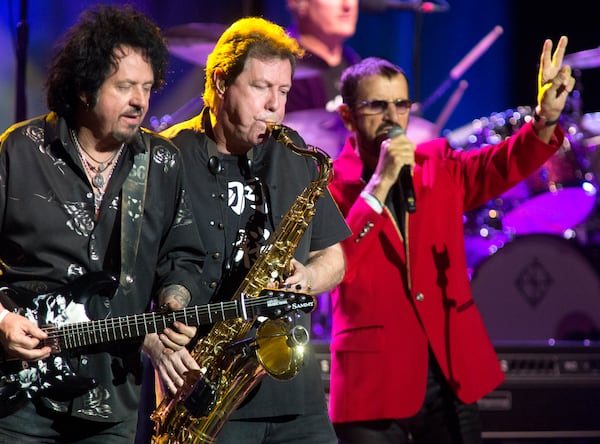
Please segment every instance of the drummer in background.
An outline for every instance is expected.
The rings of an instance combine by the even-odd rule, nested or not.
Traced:
[[[287,113],[309,109],[335,111],[341,102],[339,78],[344,69],[360,60],[360,56],[344,43],[355,34],[358,17],[358,0],[286,0],[292,17],[293,24],[289,31],[291,35],[297,39],[306,52],[304,58],[299,61],[291,90],[288,95],[286,109]]]
[[[341,89],[344,101],[339,113],[352,133],[334,164],[335,174],[330,189],[354,234],[342,242],[347,262],[347,271],[343,281],[332,295],[333,314],[330,413],[340,443],[448,444],[481,443],[481,422],[476,401],[495,389],[505,379],[473,298],[469,286],[463,236],[463,212],[479,206],[505,191],[541,166],[562,144],[565,134],[557,123],[575,82],[569,66],[561,66],[568,39],[562,36],[552,56],[552,40],[545,40],[541,56],[536,115],[515,134],[502,142],[473,151],[454,151],[444,138],[416,145],[405,135],[411,107],[408,81],[400,68],[380,58],[368,58],[344,71]]]

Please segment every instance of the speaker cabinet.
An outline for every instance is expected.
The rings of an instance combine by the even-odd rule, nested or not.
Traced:
[[[600,437],[600,345],[566,343],[557,345],[496,345],[497,354],[507,380],[493,392],[479,401],[483,425],[484,437],[497,438]]]
[[[496,349],[506,380],[500,387],[479,401],[483,427],[483,438],[490,439],[591,438],[600,438],[600,343],[565,342],[552,345],[531,343],[496,344]],[[317,359],[320,365],[323,384],[327,395],[331,384],[330,371],[331,360],[328,342],[318,342],[314,344]]]

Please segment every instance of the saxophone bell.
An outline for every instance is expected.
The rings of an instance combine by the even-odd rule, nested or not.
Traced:
[[[257,330],[256,339],[257,346],[256,353],[257,359],[268,374],[272,377],[278,380],[288,380],[293,378],[299,371],[303,364],[305,346],[309,341],[309,334],[305,327],[297,325],[290,328],[290,323],[281,319],[275,320],[268,320],[262,323]]]

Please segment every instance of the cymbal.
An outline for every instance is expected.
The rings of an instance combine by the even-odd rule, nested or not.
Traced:
[[[193,22],[176,26],[168,29],[163,32],[169,51],[174,55],[184,60],[193,64],[204,66],[208,56],[213,49],[217,41],[226,28],[226,25],[215,23],[205,23]]]
[[[582,116],[581,123],[582,128],[591,134],[596,135],[600,135],[600,112],[590,112],[592,113],[587,113]]]
[[[435,124],[421,117],[414,115],[410,115],[406,131],[407,137],[416,144],[422,143],[433,139],[439,137],[439,130]]]
[[[168,29],[163,32],[170,53],[189,63],[201,66],[205,66],[207,57],[212,51],[216,43],[222,34],[226,29],[226,25],[215,23],[208,23],[193,22],[180,25]],[[296,67],[294,74],[294,79],[319,77],[321,70],[303,65],[300,62]]]
[[[596,48],[565,55],[563,59],[564,63],[571,66],[572,68],[581,69],[593,68],[600,67],[600,47]]]
[[[329,154],[332,157],[336,157],[343,145],[348,132],[343,123],[338,113],[334,111],[328,111],[324,109],[309,109],[286,113],[283,124],[297,131],[307,144],[319,147]]]

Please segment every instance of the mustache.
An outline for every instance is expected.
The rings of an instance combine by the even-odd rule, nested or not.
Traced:
[[[142,114],[142,108],[139,106],[132,106],[131,108],[127,110],[124,114],[128,115],[132,115],[141,116]]]

